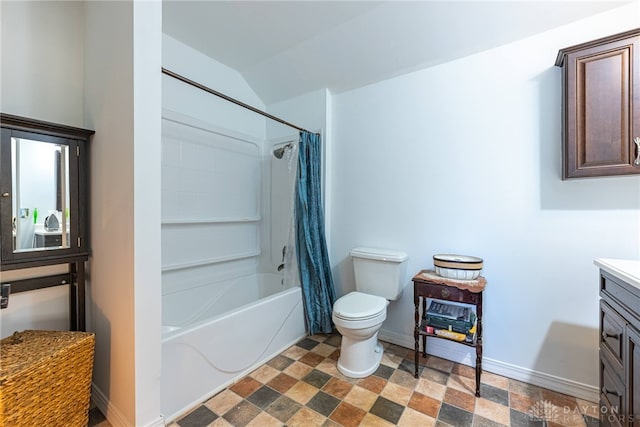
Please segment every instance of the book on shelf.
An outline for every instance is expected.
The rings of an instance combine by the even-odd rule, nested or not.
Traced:
[[[441,337],[449,339],[460,342],[473,343],[475,342],[477,326],[475,323],[472,328],[468,332],[464,333],[456,332],[450,329],[444,328],[435,327],[431,325],[427,324],[424,327],[425,332]]]
[[[430,304],[426,311],[425,320],[426,324],[435,328],[466,335],[474,326],[476,322],[476,315],[472,306],[447,302],[438,300],[431,300]]]
[[[427,314],[453,320],[472,321],[471,317],[473,314],[472,306],[467,305],[455,304],[435,299],[432,299],[427,310]]]

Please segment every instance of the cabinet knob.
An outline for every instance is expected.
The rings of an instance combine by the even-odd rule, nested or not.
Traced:
[[[442,288],[441,294],[443,298],[448,298],[450,295],[450,290],[446,288],[444,288],[443,290]]]
[[[11,195],[10,194],[9,192],[5,192],[1,194],[2,198],[7,198]]]
[[[636,159],[635,157],[634,165],[640,165],[640,137],[636,137],[634,138],[634,142],[636,145]]]
[[[612,338],[616,340],[619,340],[620,338],[619,334],[611,334],[605,331],[602,332],[602,337],[605,342],[608,338]]]
[[[613,390],[609,390],[605,387],[602,387],[601,392],[605,395],[611,395],[615,397],[619,397],[620,395],[617,391]]]

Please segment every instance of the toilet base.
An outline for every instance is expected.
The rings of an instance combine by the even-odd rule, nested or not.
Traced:
[[[373,354],[369,356],[372,363],[361,370],[350,369],[343,365],[342,360],[342,356],[338,359],[337,364],[337,368],[339,372],[346,376],[350,378],[363,378],[368,376],[374,373],[378,368],[381,362],[383,354],[383,348],[381,344],[376,340],[375,346],[373,348]],[[343,341],[345,338],[343,336]]]

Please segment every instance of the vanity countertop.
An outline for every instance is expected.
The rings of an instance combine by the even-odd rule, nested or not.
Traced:
[[[634,286],[640,290],[640,260],[609,259],[605,258],[598,258],[594,260],[594,264],[605,271],[621,280]]]

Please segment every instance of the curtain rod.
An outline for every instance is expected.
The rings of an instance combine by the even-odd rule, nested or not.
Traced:
[[[313,134],[318,134],[300,127],[252,106],[229,96],[210,88],[167,69],[162,66],[162,73],[188,84],[237,105],[275,121],[295,129]]]

